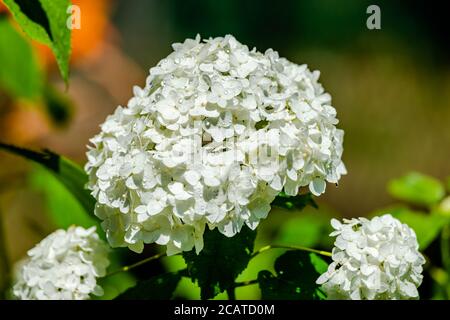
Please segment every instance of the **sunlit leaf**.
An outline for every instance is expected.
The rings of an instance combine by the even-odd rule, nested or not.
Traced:
[[[100,296],[91,295],[91,299],[98,300],[110,300],[115,298],[129,289],[135,286],[137,282],[136,278],[132,272],[115,272],[116,271],[123,268],[123,262],[124,258],[129,252],[128,248],[116,248],[110,251],[108,256],[110,263],[106,272],[110,273],[114,272],[113,274],[108,274],[104,277],[97,278],[98,285],[104,290],[104,294]]]
[[[99,279],[99,285],[104,289],[104,293],[101,297],[96,297],[97,300],[110,300],[115,298],[119,295],[132,287],[136,285],[136,280],[131,273],[127,272],[122,272],[108,277]]]
[[[98,224],[99,220],[88,214],[73,195],[57,178],[57,177],[41,167],[36,166],[29,175],[30,185],[36,190],[42,193],[45,199],[48,214],[56,227],[66,229],[72,225],[81,226],[85,228]],[[102,229],[98,227],[98,231]]]
[[[309,247],[314,247],[320,244],[322,238],[328,236],[329,230],[329,220],[317,214],[315,215],[307,214],[309,215],[303,215],[286,220],[286,222],[281,225],[278,231],[275,243],[286,245],[297,245]]]
[[[31,99],[39,98],[43,87],[42,80],[42,73],[38,66],[36,57],[33,53],[31,46],[12,26],[8,20],[4,17],[0,16],[0,87],[13,97],[21,97]]]
[[[180,281],[174,293],[174,298],[189,299],[199,299],[200,295],[200,289],[197,284],[192,282],[189,278],[183,277]],[[170,259],[162,259],[161,262],[165,268],[165,272],[177,272],[175,271],[186,269],[187,267],[186,263],[181,255],[177,255],[170,257]]]
[[[412,172],[400,178],[390,181],[388,185],[388,191],[395,198],[416,204],[429,206],[437,203],[445,196],[445,190],[443,184],[438,180],[432,177],[421,174],[416,172]]]
[[[4,150],[40,164],[47,169],[58,178],[59,181],[71,192],[88,214],[94,216],[95,200],[85,188],[88,178],[87,174],[79,166],[68,159],[50,151],[46,150],[40,152],[2,143],[0,143],[0,149]]]
[[[69,60],[71,48],[70,44],[71,34],[71,29],[67,27],[66,23],[68,18],[67,9],[71,4],[71,0],[3,0],[12,13],[17,22],[26,34],[31,38],[50,47],[54,54],[62,76],[67,84],[69,72]]]

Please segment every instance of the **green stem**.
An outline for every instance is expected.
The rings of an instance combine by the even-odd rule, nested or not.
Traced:
[[[237,287],[241,287],[251,285],[259,283],[257,279],[252,279],[254,280],[249,280],[240,282],[236,282],[235,284],[235,288]]]
[[[154,260],[157,260],[163,257],[167,256],[166,253],[161,253],[157,254],[137,262],[128,266],[125,266],[119,269],[109,273],[104,277],[108,277],[119,273],[128,271],[132,269],[147,263]]]
[[[268,245],[261,248],[252,254],[251,258],[253,258],[261,253],[262,253],[271,249],[283,249],[298,250],[310,252],[318,254],[329,257],[333,256],[330,252],[319,250],[301,246],[297,246],[277,245]],[[252,279],[254,280],[249,280],[235,283],[234,288],[246,286],[255,284],[259,283],[257,279]],[[228,295],[230,296],[229,290],[227,290]]]
[[[226,290],[228,297],[229,300],[236,300],[236,297],[234,287],[232,288],[230,288]]]
[[[310,252],[318,254],[325,256],[331,257],[332,255],[330,252],[319,250],[301,246],[297,246],[277,245],[268,245],[261,248],[257,251],[252,254],[252,258],[258,255],[259,254],[271,249],[283,249],[298,250]]]

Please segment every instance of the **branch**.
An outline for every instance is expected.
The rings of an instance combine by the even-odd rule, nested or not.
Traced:
[[[300,246],[277,245],[268,245],[266,246],[261,248],[257,251],[252,254],[252,258],[253,258],[259,254],[271,249],[283,249],[298,250],[310,252],[318,254],[329,257],[333,256],[330,252],[319,250],[314,249],[306,247]]]
[[[163,257],[167,256],[166,253],[161,253],[157,254],[137,262],[128,266],[125,266],[115,271],[109,273],[104,277],[108,277],[117,274],[121,272],[125,272],[142,265],[154,260],[157,260]]]

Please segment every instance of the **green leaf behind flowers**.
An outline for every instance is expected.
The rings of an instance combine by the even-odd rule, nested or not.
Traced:
[[[274,200],[272,203],[273,206],[276,206],[288,209],[294,209],[300,210],[309,205],[315,208],[318,208],[318,206],[312,197],[312,194],[310,193],[303,194],[295,196],[289,196],[287,195],[283,192],[281,192]]]
[[[275,267],[276,275],[266,270],[260,271],[258,275],[258,281],[261,291],[261,299],[286,300],[321,300],[326,298],[325,294],[320,290],[320,286],[315,283],[318,277],[327,270],[328,265],[325,261],[315,254],[301,251],[287,251],[278,258],[275,262]]]
[[[388,185],[388,191],[393,197],[413,204],[429,206],[433,205],[440,201],[445,196],[445,189],[442,183],[438,180],[432,177],[415,172],[410,173],[397,179],[390,181]]]
[[[154,276],[147,280],[141,281],[135,286],[127,290],[123,293],[116,297],[116,300],[167,300],[171,299],[176,288],[178,284],[181,279],[181,274],[178,272],[172,272]]]
[[[246,226],[243,226],[242,230],[233,237],[229,238],[221,234],[217,229],[211,230],[206,229],[204,235],[204,249],[198,254],[193,250],[182,254],[186,262],[189,275],[193,281],[197,281],[201,291],[201,299],[209,299],[226,290],[234,287],[234,282],[237,277],[247,266],[252,254],[256,235],[256,231],[250,229]]]
[[[71,192],[88,214],[94,216],[95,199],[91,196],[89,191],[84,188],[89,178],[82,168],[68,159],[48,150],[39,151],[35,151],[7,144],[0,143],[0,148],[8,152],[38,163],[43,166],[56,176],[61,183]]]

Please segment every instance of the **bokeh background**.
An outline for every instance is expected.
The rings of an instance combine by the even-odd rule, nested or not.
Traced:
[[[330,216],[363,216],[393,203],[386,190],[387,182],[413,169],[444,180],[450,173],[450,43],[447,7],[442,4],[423,1],[377,1],[355,0],[338,1],[262,0],[136,0],[132,1],[94,0],[73,0],[81,9],[81,30],[73,30],[70,84],[66,92],[50,50],[32,42],[33,54],[50,89],[43,102],[14,97],[0,87],[0,141],[36,148],[46,147],[83,164],[88,139],[99,131],[99,124],[119,105],[125,105],[132,94],[132,85],[143,86],[149,69],[171,52],[171,44],[199,34],[204,38],[232,34],[240,41],[261,51],[272,48],[288,59],[321,71],[321,82],[331,95],[340,120],[339,127],[345,130],[344,161],[349,172],[337,186],[329,185],[326,193],[317,200],[320,209],[307,208],[303,213],[276,211],[262,224],[257,246],[276,241],[281,241],[326,248],[329,244],[324,238]],[[15,157],[0,152],[0,216],[4,232],[3,249],[11,265],[22,257],[28,249],[57,227],[71,224],[74,216],[86,223],[77,205],[66,191],[46,172]],[[174,259],[136,271],[120,281],[117,291],[133,282],[133,278],[145,277],[165,269],[175,269],[182,266],[183,261]],[[366,7],[376,3],[381,9],[381,30],[368,30]],[[196,287],[184,282],[179,289],[179,297],[196,297]],[[238,290],[238,297],[257,298],[256,291],[249,287]],[[254,269],[273,260],[273,255],[268,254],[253,261]],[[130,262],[140,258],[124,251],[121,261]],[[0,2],[0,15],[9,15]],[[251,269],[245,277],[251,278]]]

